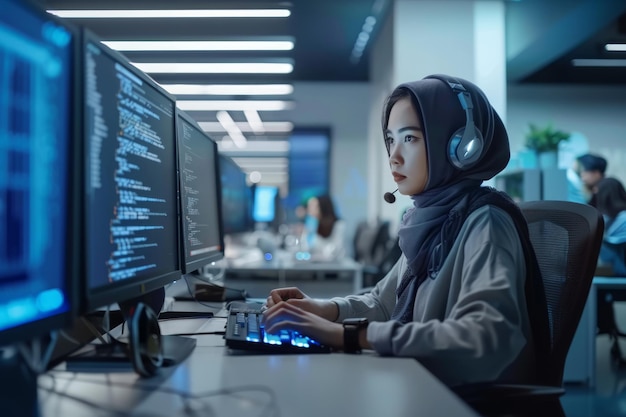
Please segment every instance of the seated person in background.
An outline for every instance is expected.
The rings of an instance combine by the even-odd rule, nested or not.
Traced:
[[[400,258],[393,268],[369,293],[325,300],[310,298],[297,288],[275,289],[270,293],[263,318],[266,330],[271,333],[289,327],[347,353],[371,348],[380,354],[416,358],[447,385],[492,381],[525,383],[536,382],[536,369],[541,369],[549,341],[546,305],[541,278],[523,214],[508,196],[482,184],[506,167],[510,156],[508,137],[503,123],[481,90],[472,83],[443,75],[436,75],[398,86],[387,100],[383,110],[383,134],[391,171],[400,193],[411,196],[414,205],[405,214],[399,229]],[[470,100],[473,105],[468,107],[471,118],[464,109]]]
[[[346,254],[345,232],[345,224],[337,215],[331,197],[327,195],[320,195],[310,198],[307,202],[307,210],[302,239],[304,246],[311,254],[312,258],[323,259],[338,259]]]
[[[597,188],[598,183],[604,178],[607,165],[606,159],[600,156],[592,154],[585,154],[578,157],[577,160],[580,178],[590,197],[588,202],[592,204]]]
[[[593,200],[593,204],[604,217],[605,225],[605,230],[598,263],[611,266],[614,274],[618,276],[626,277],[626,191],[620,181],[614,178],[604,178],[596,186],[597,190]]]

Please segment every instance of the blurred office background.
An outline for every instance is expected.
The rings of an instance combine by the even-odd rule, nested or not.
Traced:
[[[383,202],[382,195],[396,188],[389,173],[380,130],[380,114],[384,98],[396,84],[434,73],[449,73],[474,81],[484,89],[509,129],[513,164],[520,164],[516,153],[524,151],[524,136],[530,123],[552,125],[585,138],[594,151],[609,159],[608,174],[626,180],[626,155],[622,141],[626,134],[626,51],[626,2],[619,0],[330,0],[278,2],[157,1],[67,0],[39,0],[46,8],[87,27],[106,41],[154,41],[143,45],[110,43],[177,97],[179,103],[220,145],[220,151],[230,156],[259,184],[278,185],[291,211],[305,193],[330,192],[351,236],[361,220],[387,219],[394,229],[409,201],[402,197],[394,206]],[[137,17],[85,17],[84,10],[138,9]],[[234,70],[184,67],[220,63],[262,64],[254,69]],[[248,9],[269,11],[262,17],[241,17],[231,13]],[[177,17],[173,9],[191,10],[191,17]],[[165,16],[148,17],[153,12],[166,9]],[[156,64],[174,64],[172,69],[156,68]],[[267,44],[242,44],[246,41],[261,41]],[[260,91],[245,90],[261,84]],[[313,164],[311,154],[319,155]],[[73,16],[66,10],[77,10]]]

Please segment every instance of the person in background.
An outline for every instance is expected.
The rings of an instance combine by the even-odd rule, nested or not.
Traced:
[[[306,211],[306,215],[304,223],[304,233],[302,237],[307,249],[313,257],[325,259],[338,259],[346,254],[345,224],[337,215],[333,202],[330,196],[326,194],[311,197],[307,202]]]
[[[626,191],[623,185],[618,179],[608,177],[598,181],[592,203],[604,217],[605,227],[602,245],[599,253],[597,274],[613,276],[626,277]],[[611,340],[611,355],[621,364],[625,363],[618,338],[626,335],[618,329],[613,302],[617,301],[626,302],[626,294],[622,291],[602,288],[598,288],[596,298],[597,329],[599,334],[608,334]]]
[[[604,178],[607,165],[606,159],[598,155],[587,153],[576,158],[578,164],[579,174],[582,182],[589,196],[588,202],[592,203],[596,192],[598,183]]]
[[[600,251],[599,259],[599,263],[611,266],[614,274],[618,276],[626,277],[626,191],[622,183],[618,180],[614,178],[603,178],[596,186],[595,198],[593,200],[593,204],[603,216],[605,223],[605,229],[602,247]]]
[[[502,122],[482,91],[471,82],[444,75],[433,75],[417,81],[402,84],[393,91],[384,104],[382,130],[391,173],[401,194],[411,196],[414,204],[403,217],[398,234],[402,255],[390,272],[367,294],[333,298],[329,300],[313,299],[295,287],[274,289],[267,298],[263,321],[266,332],[275,333],[283,329],[293,329],[348,354],[371,348],[381,355],[415,358],[449,386],[478,382],[535,382],[545,363],[549,340],[548,316],[541,277],[530,241],[526,222],[518,206],[505,194],[482,184],[505,168],[510,158],[508,135]]]

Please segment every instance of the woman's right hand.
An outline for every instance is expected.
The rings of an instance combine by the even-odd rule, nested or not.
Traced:
[[[322,300],[314,299],[308,296],[296,287],[286,287],[272,290],[266,301],[266,307],[269,308],[282,301],[284,301],[298,307],[303,310],[313,313],[328,320],[333,321],[339,316],[338,307],[334,302],[327,300]]]

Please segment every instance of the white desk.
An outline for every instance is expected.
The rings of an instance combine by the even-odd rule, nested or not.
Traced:
[[[354,294],[363,288],[362,265],[351,258],[347,257],[334,261],[310,260],[296,260],[293,253],[283,251],[275,254],[274,259],[267,261],[261,258],[246,259],[240,260],[235,259],[227,260],[225,285],[250,290],[245,286],[253,280],[255,286],[259,287],[258,294],[250,294],[251,297],[265,297],[271,289],[288,286],[299,286],[304,292],[316,297],[325,298],[331,296]],[[312,294],[316,291],[325,291],[319,283],[323,281],[327,283],[334,281],[338,284],[331,294],[322,293]],[[247,281],[243,283],[237,282],[242,280]]]
[[[125,411],[126,415],[149,416],[265,416],[368,416],[372,417],[395,416],[478,416],[475,412],[464,403],[415,360],[399,358],[384,358],[371,353],[352,355],[338,353],[301,355],[234,355],[229,353],[221,336],[197,336],[198,345],[190,357],[178,367],[163,370],[162,375],[149,379],[142,379],[132,373],[86,374],[55,372],[40,377],[40,385],[53,388],[55,394],[40,390],[41,417],[68,417],[97,415],[110,416],[117,415],[111,409]],[[186,332],[195,327],[199,332],[223,328],[224,319],[170,321],[162,325],[163,333]],[[98,413],[90,406],[58,394],[74,396],[102,407],[106,411]],[[182,396],[164,392],[172,388],[188,395],[195,394],[199,399],[185,401]],[[197,414],[185,411],[185,404],[197,410]],[[202,395],[211,392],[217,395]]]

